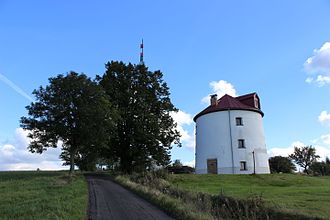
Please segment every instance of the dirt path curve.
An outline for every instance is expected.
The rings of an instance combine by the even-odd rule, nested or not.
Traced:
[[[89,204],[88,219],[95,220],[111,219],[118,220],[131,220],[140,219],[146,220],[153,219],[162,220],[173,219],[158,208],[119,185],[113,182],[110,177],[105,175],[99,174],[85,174],[88,184],[89,192]]]

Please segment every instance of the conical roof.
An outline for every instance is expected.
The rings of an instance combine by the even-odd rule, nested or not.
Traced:
[[[264,114],[260,109],[259,99],[256,93],[251,93],[249,94],[237,97],[233,97],[227,94],[223,96],[218,100],[216,105],[211,105],[209,106],[199,113],[194,117],[194,122],[199,117],[206,114],[219,111],[236,110],[244,110],[257,112],[264,116]],[[255,106],[255,104],[254,99],[257,99],[259,105]]]

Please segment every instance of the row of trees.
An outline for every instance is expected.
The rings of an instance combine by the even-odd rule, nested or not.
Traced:
[[[291,173],[297,170],[296,169],[295,163],[302,168],[304,173],[310,174],[321,175],[330,175],[330,161],[328,157],[326,160],[320,162],[316,160],[320,158],[320,155],[316,155],[316,151],[314,147],[310,146],[304,146],[300,148],[298,147],[294,147],[294,152],[287,157],[276,156],[269,158],[270,169],[272,173]]]
[[[62,147],[61,157],[65,164],[70,166],[70,173],[74,170],[75,165],[84,170],[93,169],[97,163],[111,163],[122,171],[128,173],[147,169],[154,165],[168,165],[170,161],[170,151],[173,145],[181,146],[179,133],[176,129],[176,125],[169,113],[177,110],[171,102],[169,89],[160,71],[151,71],[143,64],[136,65],[113,61],[107,63],[105,73],[92,80],[84,74],[72,72],[49,79],[49,85],[37,89],[33,92],[36,101],[27,106],[28,117],[21,117],[21,127],[29,131],[31,142],[28,148],[31,152],[42,153],[50,147]]]

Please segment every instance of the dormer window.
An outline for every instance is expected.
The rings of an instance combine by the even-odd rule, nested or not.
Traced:
[[[255,103],[255,107],[259,109],[259,102],[258,98],[255,97],[254,101]]]
[[[242,117],[236,117],[236,125],[239,126],[243,126],[243,122]]]

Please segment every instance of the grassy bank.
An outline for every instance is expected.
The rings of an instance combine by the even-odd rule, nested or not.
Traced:
[[[82,175],[77,175],[71,178],[67,177],[67,172],[0,172],[0,219],[82,219],[86,219],[87,201],[88,195],[86,181]]]
[[[165,211],[168,214],[176,219],[186,219],[192,220],[196,219],[203,220],[212,219],[212,216],[208,213],[197,210],[195,208],[191,203],[183,203],[182,200],[172,196],[164,192],[161,188],[167,189],[168,183],[162,179],[155,178],[151,180],[148,184],[139,183],[132,180],[130,176],[116,176],[115,181],[149,201]],[[158,184],[157,188],[155,184]]]
[[[266,206],[275,208],[283,212],[296,213],[305,215],[311,217],[317,217],[326,219],[330,219],[330,177],[314,177],[289,174],[255,175],[184,175],[170,175],[169,180],[172,186],[191,191],[208,193],[213,195],[217,195],[221,194],[227,196],[235,198],[244,199],[253,196],[260,196],[265,203]]]
[[[147,173],[143,174],[135,174],[127,176],[117,176],[116,181],[132,190],[163,209],[172,216],[178,219],[270,219],[329,219],[329,197],[330,179],[326,178],[312,177],[293,175],[232,175],[162,175],[155,173]]]

